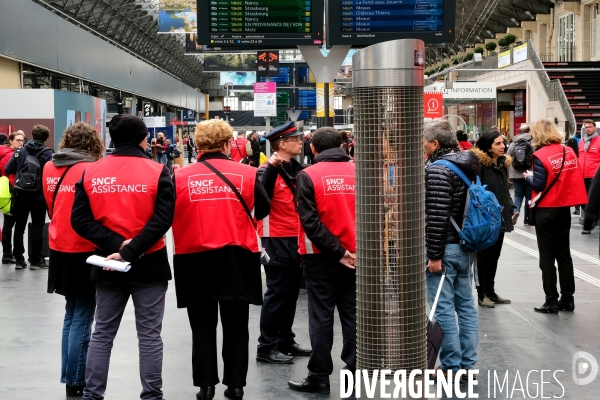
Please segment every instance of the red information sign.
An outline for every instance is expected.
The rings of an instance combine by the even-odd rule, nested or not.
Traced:
[[[439,92],[424,92],[424,118],[439,118],[443,117],[443,93]]]

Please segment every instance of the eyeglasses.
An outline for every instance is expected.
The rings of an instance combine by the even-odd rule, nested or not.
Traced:
[[[596,126],[594,125],[586,125],[585,128],[588,129],[594,128],[595,130]]]
[[[12,141],[20,142],[24,142],[24,139],[15,139]]]
[[[299,137],[294,137],[296,138],[291,138],[287,140],[283,140],[284,142],[288,142],[293,141],[300,142],[303,140]]]

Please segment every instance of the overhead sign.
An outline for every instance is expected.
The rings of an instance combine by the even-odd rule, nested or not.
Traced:
[[[166,126],[166,117],[162,116],[163,117],[145,117],[143,118],[145,125],[146,123],[147,128],[151,128],[164,127]]]
[[[444,96],[442,92],[425,92],[424,97],[424,118],[440,118],[444,116],[443,109],[443,96]]]
[[[427,43],[444,43],[453,42],[455,37],[455,20],[456,0],[328,0],[327,27],[327,45],[346,45],[363,46],[393,40],[406,38],[423,40]]]
[[[271,117],[277,115],[276,87],[276,83],[272,82],[258,82],[254,84],[254,117]]]
[[[487,82],[453,82],[453,89],[448,89],[443,86],[439,89],[443,94],[443,99],[496,99],[496,84]]]
[[[511,52],[512,51],[509,50],[499,53],[498,58],[498,68],[503,68],[511,65]]]
[[[144,102],[143,105],[143,117],[151,117],[152,115],[151,104],[147,102]]]
[[[210,0],[204,1],[198,0],[198,18],[199,22],[198,43],[205,45],[219,47],[264,48],[269,45],[279,49],[286,48],[295,48],[299,45],[323,45],[323,27],[324,1],[320,0]]]
[[[519,62],[527,60],[528,56],[527,55],[528,48],[526,43],[522,44],[513,48],[513,64],[515,64]]]
[[[262,51],[257,53],[256,64],[257,72],[257,76],[261,77],[272,76],[279,76],[279,51]]]

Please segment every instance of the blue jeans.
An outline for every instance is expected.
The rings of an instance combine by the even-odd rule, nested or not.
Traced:
[[[473,275],[469,263],[469,257],[467,253],[463,252],[459,244],[446,244],[445,253],[441,262],[446,271],[446,276],[438,302],[434,318],[440,325],[444,333],[444,339],[440,351],[441,369],[456,371],[460,369],[473,370],[477,359],[478,333],[478,317],[474,302],[471,285]],[[442,274],[436,274],[426,271],[427,298],[431,307],[435,298]],[[455,315],[458,315],[458,328]]]
[[[523,199],[525,198],[525,213],[524,217],[526,222],[528,221],[529,207],[529,202],[531,199],[532,190],[530,186],[526,182],[525,178],[511,179],[513,183],[514,187],[514,196],[515,212],[518,211],[520,212]]]
[[[88,346],[90,341],[92,322],[93,324],[95,309],[95,300],[92,298],[85,298],[65,297],[66,301],[65,314],[62,337],[62,358],[61,383],[65,383],[70,386],[85,386],[85,371],[87,358]]]

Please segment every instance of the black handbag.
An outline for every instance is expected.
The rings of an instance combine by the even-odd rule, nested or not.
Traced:
[[[563,157],[561,167],[559,173],[555,177],[549,186],[543,191],[539,194],[535,200],[534,206],[529,208],[529,225],[536,225],[536,214],[537,206],[558,180],[561,174],[563,169],[566,156],[566,149],[563,145]]]

